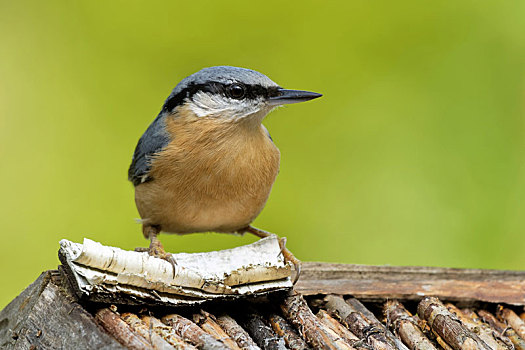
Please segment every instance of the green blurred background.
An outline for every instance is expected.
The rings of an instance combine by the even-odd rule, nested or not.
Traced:
[[[525,265],[525,142],[525,1],[398,1],[292,2],[278,1],[252,2],[124,1],[63,1],[0,1],[0,212],[2,236],[0,307],[4,306],[44,270],[56,268],[58,243],[63,237],[78,242],[84,237],[127,249],[147,245],[134,218],[138,217],[126,173],[136,142],[177,82],[200,68],[215,65],[235,65],[259,70],[284,87],[322,92],[323,99],[276,110],[264,122],[282,153],[282,167],[268,204],[255,225],[288,237],[288,246],[300,259],[348,263],[522,269]],[[193,252],[226,248],[253,242],[254,238],[212,234],[160,237],[168,250]]]

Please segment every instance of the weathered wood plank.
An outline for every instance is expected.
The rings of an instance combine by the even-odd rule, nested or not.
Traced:
[[[299,280],[295,286],[296,291],[305,295],[330,294],[351,295],[362,300],[381,300],[387,298],[405,300],[418,300],[425,296],[436,296],[443,300],[456,301],[478,301],[519,305],[525,305],[525,271],[517,271],[420,267],[371,266],[363,265],[304,262],[302,266],[302,272]]]
[[[63,292],[53,277],[57,271],[48,271],[43,274],[0,313],[1,326],[0,341],[2,349],[123,349],[125,348],[101,329],[94,321],[92,316]]]
[[[51,271],[47,271],[42,273],[39,277],[20,294],[7,305],[0,313],[0,347],[2,349],[15,344],[18,337],[18,333],[22,326],[24,321],[33,308],[34,305],[37,301],[43,289],[45,288],[51,277]]]

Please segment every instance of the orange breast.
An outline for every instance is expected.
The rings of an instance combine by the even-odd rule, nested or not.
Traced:
[[[210,118],[198,118],[189,113],[182,113],[167,121],[168,130],[173,137],[172,141],[163,152],[154,159],[150,174],[153,180],[136,187],[136,201],[139,212],[145,224],[160,225],[163,232],[179,233],[206,232],[233,232],[250,224],[264,207],[279,169],[280,154],[277,148],[269,138],[261,125],[254,125],[237,121],[221,121]]]

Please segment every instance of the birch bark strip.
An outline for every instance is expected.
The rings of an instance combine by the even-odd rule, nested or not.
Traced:
[[[69,265],[93,286],[103,284],[115,285],[122,284],[167,293],[187,295],[193,290],[198,290],[213,294],[249,294],[258,291],[270,290],[276,287],[283,287],[282,282],[287,281],[287,285],[291,288],[291,266],[284,262],[277,238],[272,236],[260,240],[255,243],[231,249],[213,252],[189,254],[183,253],[172,255],[178,264],[174,267],[165,260],[150,256],[145,252],[126,251],[115,247],[109,247],[85,238],[83,245],[65,240],[60,241],[61,253],[65,255]]]

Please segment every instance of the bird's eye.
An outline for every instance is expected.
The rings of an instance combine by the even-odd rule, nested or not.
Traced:
[[[244,86],[240,84],[233,84],[228,87],[228,93],[231,98],[237,99],[241,99],[245,96],[246,90]]]

